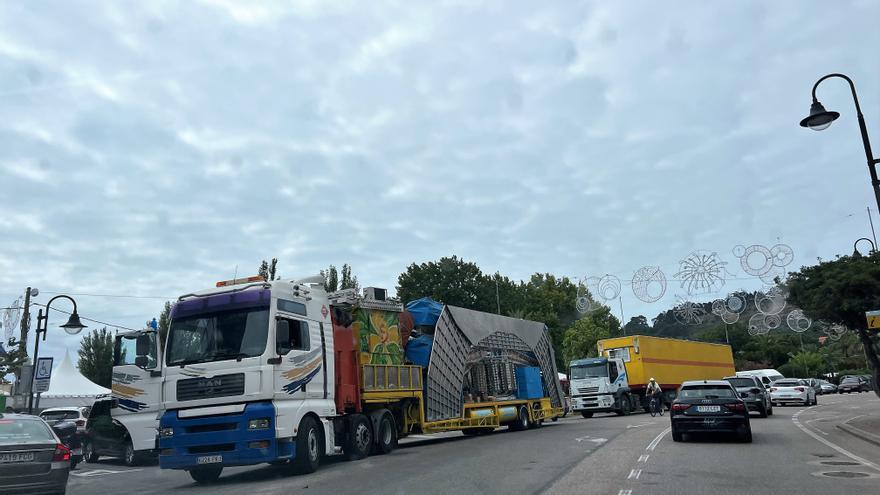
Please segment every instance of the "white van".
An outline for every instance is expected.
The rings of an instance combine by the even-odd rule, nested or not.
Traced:
[[[785,377],[775,369],[759,369],[761,370],[740,371],[736,372],[736,376],[754,376],[759,378],[767,389],[775,381]]]

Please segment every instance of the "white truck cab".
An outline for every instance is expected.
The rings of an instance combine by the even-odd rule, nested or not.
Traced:
[[[116,334],[114,352],[114,362],[111,387],[113,400],[111,411],[112,418],[124,427],[137,455],[154,452],[156,448],[159,418],[162,408],[160,393],[162,365],[162,353],[158,343],[158,332],[154,329],[147,329]]]
[[[583,417],[588,418],[597,412],[614,412],[620,415],[629,414],[637,405],[632,396],[627,377],[627,372],[623,361],[618,358],[599,357],[571,361],[569,379],[570,383],[571,405],[572,411],[581,413]]]

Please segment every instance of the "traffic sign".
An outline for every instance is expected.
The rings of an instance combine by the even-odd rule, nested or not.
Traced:
[[[34,381],[34,392],[40,393],[48,391],[50,383],[52,370],[53,361],[53,357],[41,357],[37,359]]]
[[[880,329],[880,310],[873,311],[869,311],[865,313],[866,315],[868,327],[870,329]]]

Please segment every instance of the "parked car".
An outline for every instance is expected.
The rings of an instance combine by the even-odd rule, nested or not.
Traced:
[[[37,416],[18,414],[0,414],[0,493],[20,494],[31,493],[65,493],[70,469],[70,449],[64,445],[46,422]]]
[[[808,378],[810,379],[805,379],[805,380],[809,386],[811,386],[814,390],[816,395],[822,395],[821,382],[821,380],[816,378]]]
[[[81,434],[78,431],[78,427],[75,421],[67,420],[62,420],[50,425],[53,431],[63,444],[71,450],[70,465],[71,470],[76,468],[77,464],[81,462],[83,458]]]
[[[772,405],[769,391],[765,389],[759,378],[755,376],[732,376],[723,378],[733,386],[750,411],[757,411],[762,418],[772,415]]]
[[[136,466],[140,460],[134,448],[128,432],[121,422],[111,416],[112,398],[98,399],[93,405],[90,412],[83,441],[83,456],[85,461],[91,463],[97,462],[101,456],[120,458],[127,466]]]
[[[838,386],[838,394],[857,392],[865,392],[870,390],[867,382],[862,377],[856,376],[850,376],[843,378]]]
[[[868,391],[873,391],[874,389],[874,381],[872,376],[870,375],[860,375],[865,381],[867,385],[868,389]]]
[[[837,392],[838,386],[825,380],[821,380],[821,384],[820,385],[822,390],[822,394],[832,394]]]
[[[803,379],[797,379],[787,378],[773,382],[770,388],[771,398],[772,405],[799,404],[806,406],[817,404],[816,391]]]
[[[673,401],[670,411],[672,439],[677,443],[685,439],[685,435],[695,433],[735,433],[744,442],[752,442],[749,412],[746,405],[729,382],[722,380],[705,380],[701,381],[686,381],[680,387],[677,398]]]
[[[78,432],[82,434],[85,432],[87,420],[90,411],[90,407],[84,406],[79,407],[63,407],[49,408],[44,410],[40,413],[40,417],[46,421],[51,426],[58,422],[70,420],[76,424]]]
[[[736,376],[757,376],[763,384],[765,388],[769,388],[771,383],[774,381],[784,378],[783,375],[774,369],[762,369],[758,370],[753,370],[736,372]]]

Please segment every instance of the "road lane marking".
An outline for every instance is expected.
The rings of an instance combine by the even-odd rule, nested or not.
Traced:
[[[80,477],[94,477],[107,475],[112,474],[116,474],[132,472],[142,471],[142,469],[130,469],[119,471],[110,470],[106,469],[94,469],[96,470],[83,471],[85,472],[70,473],[70,475]]]
[[[646,448],[647,451],[654,451],[654,450],[664,436],[671,431],[671,427],[668,427],[655,437],[652,441]]]
[[[654,424],[654,422],[647,422],[649,423],[645,423],[634,425],[631,424],[626,427],[628,429],[643,427],[644,426]]]
[[[579,437],[574,439],[579,443],[585,441],[594,442],[592,443],[600,444],[604,443],[608,441],[606,438],[594,438],[590,436],[582,436],[584,437]]]
[[[645,454],[640,456],[637,462],[644,463],[646,463],[648,460],[650,456],[650,455]]]
[[[632,489],[620,489],[618,493],[618,495],[632,495]]]
[[[835,444],[817,435],[805,426],[801,424],[798,417],[805,411],[806,411],[812,408],[808,408],[797,412],[792,416],[792,420],[795,425],[804,432],[818,441],[846,456],[854,460],[870,467],[880,472],[880,466],[872,462],[854,454]]]
[[[627,479],[631,479],[638,480],[643,470],[639,469],[632,469],[629,474],[627,478]]]

